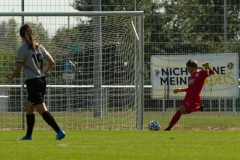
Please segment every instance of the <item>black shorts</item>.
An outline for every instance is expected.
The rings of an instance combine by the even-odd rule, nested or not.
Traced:
[[[46,81],[45,77],[41,77],[41,78],[30,79],[26,80],[27,91],[28,95],[27,100],[31,101],[31,102],[33,106],[39,104],[40,104],[44,102],[44,96],[46,88]]]

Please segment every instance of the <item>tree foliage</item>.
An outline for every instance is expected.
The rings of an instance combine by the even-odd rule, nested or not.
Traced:
[[[117,2],[115,1],[117,0],[101,0],[101,11],[125,11],[134,10],[134,1],[125,0],[121,0]],[[72,5],[74,8],[80,11],[93,11],[94,4],[94,0],[75,0]],[[144,0],[140,0],[142,1]]]
[[[2,84],[6,84],[7,82],[6,78],[9,73],[11,72],[14,67],[15,63],[13,63],[16,55],[17,49],[19,45],[19,39],[16,33],[17,29],[17,24],[15,20],[14,19],[10,19],[7,21],[2,21],[0,24],[0,53],[1,51],[0,58],[0,68],[2,72],[2,73],[0,76],[0,83]]]
[[[216,0],[212,1],[200,0],[182,0],[180,1],[174,0],[170,1],[166,1],[163,3],[165,16],[164,21],[164,26],[161,31],[165,33],[161,38],[160,42],[170,42],[175,43],[175,47],[167,47],[168,51],[174,53],[174,49],[179,53],[223,53],[224,37],[224,1],[220,1]],[[236,24],[239,20],[238,21],[239,6],[239,2],[235,1],[228,1],[227,13],[227,42],[235,42],[240,40],[235,36],[239,29]],[[187,44],[183,45],[179,42]]]
[[[145,53],[210,53],[223,52],[224,34],[224,14],[227,14],[227,42],[239,42],[239,28],[236,24],[239,22],[240,0],[227,1],[227,13],[224,13],[224,1],[214,0],[165,0],[161,1],[145,0],[138,0],[139,10],[143,10],[145,15],[144,23],[145,39]],[[135,1],[130,1],[124,0],[120,1],[110,0],[101,0],[101,11],[119,11],[134,10]],[[88,1],[82,0],[75,0],[73,4],[74,8],[81,11],[89,11],[93,10],[93,0]],[[229,43],[233,48],[237,47]]]

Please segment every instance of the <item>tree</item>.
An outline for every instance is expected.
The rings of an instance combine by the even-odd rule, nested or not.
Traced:
[[[182,1],[173,0],[171,1],[165,1],[163,5],[166,18],[164,18],[164,26],[162,32],[166,33],[162,37],[160,42],[169,44],[168,46],[164,45],[165,50],[162,52],[169,53],[223,53],[224,31],[224,1],[220,1],[216,0],[212,1],[200,0],[180,0]],[[228,42],[233,42],[240,41],[236,38],[236,34],[239,30],[237,25],[234,25],[238,22],[239,4],[239,0],[235,1],[227,1],[228,5],[227,11],[228,33]],[[174,44],[174,46],[170,44]],[[193,4],[195,5],[188,5]]]
[[[213,1],[207,0],[164,0],[159,2],[150,0],[139,0],[139,10],[143,10],[145,15],[144,24],[145,22],[145,48],[148,48],[144,52],[155,53],[211,53],[222,52],[223,48],[224,18],[224,1],[214,0]],[[238,42],[239,38],[237,34],[239,31],[237,24],[239,20],[238,14],[240,9],[239,5],[240,1],[236,0],[234,1],[227,1],[228,38],[228,42]],[[102,0],[102,4],[101,11],[115,11],[119,10],[123,11],[128,10],[134,10],[134,1],[126,1]],[[89,1],[81,0],[74,0],[73,7],[81,11],[92,11],[93,0]],[[149,45],[149,43],[156,43],[160,43],[156,45]],[[231,48],[237,46],[231,45]]]
[[[10,19],[6,22],[7,21],[2,21],[0,24],[0,52],[1,50],[0,59],[0,66],[2,73],[0,76],[0,84],[7,84],[7,82],[6,78],[8,74],[10,74],[13,69],[15,65],[15,58],[19,44],[19,40],[17,34],[17,24],[15,20],[14,19]]]
[[[127,0],[122,0],[117,3],[116,2],[115,0],[101,0],[101,11],[127,11],[134,10],[134,3],[136,2]],[[72,5],[74,8],[80,11],[93,11],[93,1],[95,0],[75,0]],[[142,3],[143,0],[141,0]]]

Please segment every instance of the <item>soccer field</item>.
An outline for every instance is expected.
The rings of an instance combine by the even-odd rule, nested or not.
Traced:
[[[14,131],[1,131],[0,134],[1,147],[0,145],[1,160],[19,160],[34,159],[38,160],[42,159],[47,160],[52,160],[54,159],[59,160],[63,159],[76,160],[82,159],[86,160],[97,159],[110,160],[125,159],[131,159],[135,160],[146,159],[152,160],[157,159],[168,159],[172,160],[183,159],[196,160],[194,159],[208,160],[206,159],[213,160],[228,159],[230,160],[239,159],[240,155],[239,151],[240,149],[240,137],[238,131],[173,131],[167,132],[162,130],[158,131],[128,131],[88,130],[90,131],[82,130],[77,131],[69,130],[66,131],[67,135],[66,138],[60,141],[56,141],[54,131],[50,130],[42,131],[44,130],[35,130],[33,134],[33,141],[23,141],[17,140],[25,134],[25,131]]]
[[[97,118],[92,117],[93,113],[85,111],[77,111],[75,112],[51,112],[63,130],[135,130],[135,119],[133,111],[119,112],[109,112],[107,117]],[[198,112],[181,116],[180,120],[178,122],[173,128],[173,130],[240,130],[240,119],[239,112],[236,116],[232,116],[232,111],[219,112],[215,111],[216,112]],[[22,124],[22,112],[0,112],[0,130],[21,130]],[[166,128],[175,112],[175,110],[171,109],[164,112],[157,111],[150,111],[144,112],[143,130],[147,130],[147,126],[150,121],[155,120],[159,122],[162,128]],[[34,129],[39,130],[47,130],[52,129],[42,118],[39,114],[35,114],[36,118]],[[25,122],[25,129],[26,127],[26,121],[24,118]]]

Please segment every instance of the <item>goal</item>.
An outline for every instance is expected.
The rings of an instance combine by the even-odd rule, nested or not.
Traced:
[[[107,129],[105,130],[143,129],[143,22],[143,11],[130,11],[126,12],[64,12],[60,13],[48,12],[0,12],[0,16],[5,19],[0,25],[0,29],[6,32],[0,38],[0,47],[1,51],[0,64],[2,68],[0,78],[1,90],[0,100],[2,103],[0,111],[0,129],[24,129],[26,123],[24,109],[27,94],[24,82],[24,74],[22,73],[10,84],[6,83],[6,77],[14,68],[17,49],[22,43],[18,36],[19,29],[22,24],[28,23],[32,26],[34,34],[34,39],[45,47],[53,57],[55,61],[55,65],[47,75],[47,89],[45,98],[45,102],[48,108],[63,129]],[[49,126],[44,122],[40,116],[36,113],[36,122],[35,129],[49,129]]]

